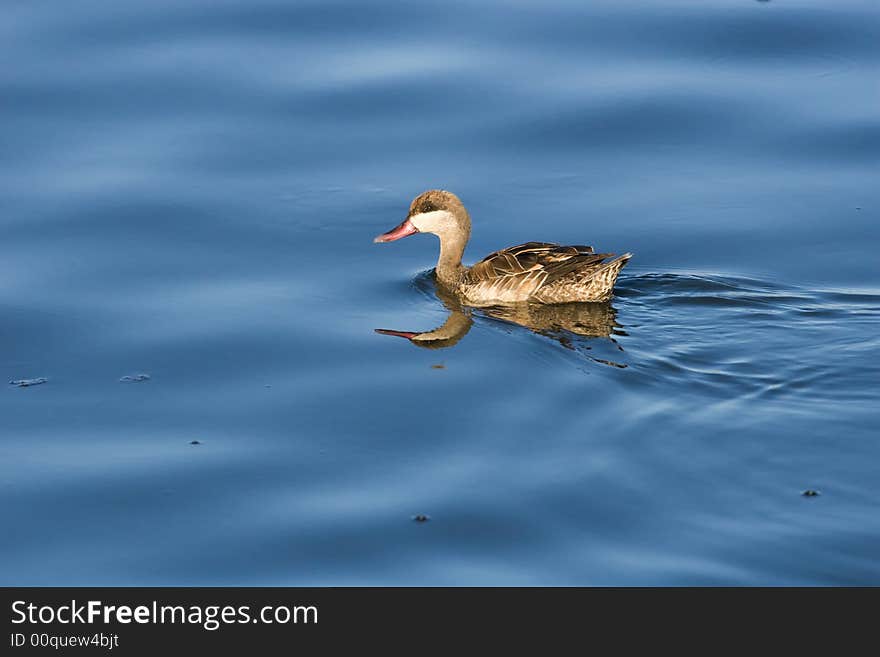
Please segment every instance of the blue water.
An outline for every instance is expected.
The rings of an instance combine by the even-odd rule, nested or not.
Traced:
[[[880,271],[880,4],[875,0],[682,0],[513,2],[143,1],[126,3],[22,1],[4,2],[0,34],[0,428],[0,581],[4,585],[880,584]],[[604,251],[634,251],[609,309],[530,320],[445,305],[432,284],[437,241],[424,236],[376,246],[371,238],[401,221],[413,196],[438,186],[461,196],[475,223],[467,260],[528,239],[592,245]],[[430,331],[453,315],[465,328],[445,348],[423,349],[373,330]]]

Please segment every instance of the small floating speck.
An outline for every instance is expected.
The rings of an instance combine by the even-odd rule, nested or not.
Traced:
[[[426,515],[420,514],[419,514],[412,517],[412,520],[419,523],[423,523],[429,521],[430,517]]]
[[[433,369],[438,369],[440,370],[445,369],[445,365],[443,364],[434,364],[430,366]]]
[[[42,384],[46,383],[48,379],[44,377],[40,377],[36,378],[30,379],[10,380],[9,384],[19,387],[28,387]]]
[[[197,440],[193,440],[188,444],[193,445],[199,445],[203,444],[199,441]]]
[[[119,381],[125,383],[137,382],[148,381],[151,377],[147,374],[140,373],[140,374],[131,375],[127,375],[120,378]]]
[[[820,492],[816,490],[811,489],[807,489],[802,492],[802,496],[807,497],[815,497],[820,495]]]

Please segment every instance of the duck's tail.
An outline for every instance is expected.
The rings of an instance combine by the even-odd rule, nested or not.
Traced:
[[[596,273],[593,279],[598,284],[597,293],[601,300],[609,300],[613,293],[613,288],[620,271],[633,256],[632,252],[628,252],[602,265]]]
[[[620,271],[633,256],[633,254],[628,252],[602,264],[591,273],[589,280],[585,287],[584,294],[584,300],[589,301],[607,301],[611,299],[615,283]]]

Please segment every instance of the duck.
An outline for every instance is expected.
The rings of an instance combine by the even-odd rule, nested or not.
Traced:
[[[422,193],[413,200],[406,218],[396,227],[375,237],[374,243],[388,243],[419,233],[431,233],[439,238],[440,250],[435,272],[436,281],[468,305],[478,307],[525,302],[549,304],[584,302],[606,302],[612,297],[614,285],[621,269],[633,254],[595,253],[591,246],[576,245],[568,246],[546,242],[529,242],[493,252],[469,268],[461,263],[471,232],[471,222],[469,214],[459,197],[449,191],[434,189]]]

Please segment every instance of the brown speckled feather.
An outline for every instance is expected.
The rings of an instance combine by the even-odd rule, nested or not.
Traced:
[[[608,301],[612,296],[614,284],[621,269],[632,256],[628,253],[610,261],[588,263],[584,266],[575,266],[566,274],[558,277],[540,288],[532,295],[531,299],[544,303],[565,303],[581,301]],[[613,254],[604,254],[604,258],[613,257]]]
[[[466,271],[461,284],[461,291],[471,302],[518,301],[547,298],[549,303],[600,300],[583,294],[597,295],[599,291],[587,283],[596,275],[602,274],[608,270],[606,260],[614,254],[595,254],[590,246],[563,246],[551,243],[530,242],[494,252]]]

